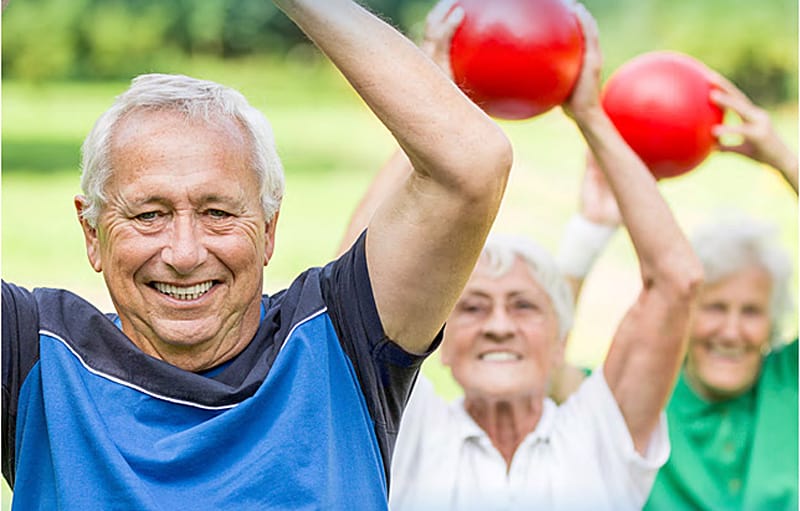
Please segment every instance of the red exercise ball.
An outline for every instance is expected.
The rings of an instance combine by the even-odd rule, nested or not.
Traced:
[[[584,47],[582,30],[577,17],[563,0],[458,0],[465,12],[464,20],[453,35],[450,57],[455,82],[470,98],[490,115],[499,118],[517,120],[536,116],[562,103],[569,95],[577,79],[582,63]]]
[[[674,177],[690,171],[702,162],[716,146],[717,142],[711,131],[713,126],[722,123],[723,111],[708,98],[713,86],[707,75],[709,71],[705,65],[690,56],[675,52],[660,51],[643,54],[627,62],[612,74],[603,89],[602,102],[604,108],[622,136],[644,162],[656,178]]]

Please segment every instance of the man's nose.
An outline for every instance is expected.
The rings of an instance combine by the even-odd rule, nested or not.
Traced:
[[[163,261],[181,275],[188,275],[206,260],[208,252],[203,242],[204,237],[201,229],[193,215],[175,215],[172,224],[168,242],[162,250],[162,257]]]

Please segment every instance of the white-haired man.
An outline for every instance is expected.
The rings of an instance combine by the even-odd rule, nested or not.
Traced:
[[[138,78],[96,124],[84,143],[83,194],[74,198],[91,266],[103,275],[117,314],[104,315],[80,298],[63,290],[27,290],[3,283],[3,473],[14,489],[15,509],[238,509],[386,509],[392,447],[402,410],[422,359],[437,345],[438,334],[473,267],[497,211],[511,163],[511,151],[504,133],[462,94],[408,39],[350,0],[275,0],[275,4],[297,23],[339,69],[416,163],[407,187],[391,195],[351,250],[325,267],[305,272],[283,292],[262,297],[263,268],[271,258],[284,180],[267,121],[236,92],[214,83],[180,76],[148,75]]]

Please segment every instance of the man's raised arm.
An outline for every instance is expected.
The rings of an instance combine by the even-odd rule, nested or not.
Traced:
[[[473,268],[499,207],[512,161],[510,143],[500,128],[465,96],[432,61],[405,36],[350,0],[273,0],[333,62],[394,136],[414,167],[414,173],[379,207],[369,223],[366,248],[369,271],[378,310],[387,336],[412,353],[425,351],[448,315]]]

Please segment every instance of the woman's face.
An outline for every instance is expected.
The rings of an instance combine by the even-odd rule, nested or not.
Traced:
[[[508,272],[500,276],[492,275],[484,258],[480,260],[447,322],[442,350],[442,362],[449,366],[455,379],[464,390],[466,398],[511,399],[522,397],[545,397],[551,369],[563,359],[563,343],[559,337],[558,318],[549,296],[532,275],[528,267],[521,259],[517,258]]]
[[[763,357],[768,345],[772,326],[770,304],[772,284],[770,275],[763,267],[752,265],[719,280],[703,286],[693,320],[686,364],[686,376],[693,389],[703,398],[712,401],[734,398],[751,388],[759,376]]]

